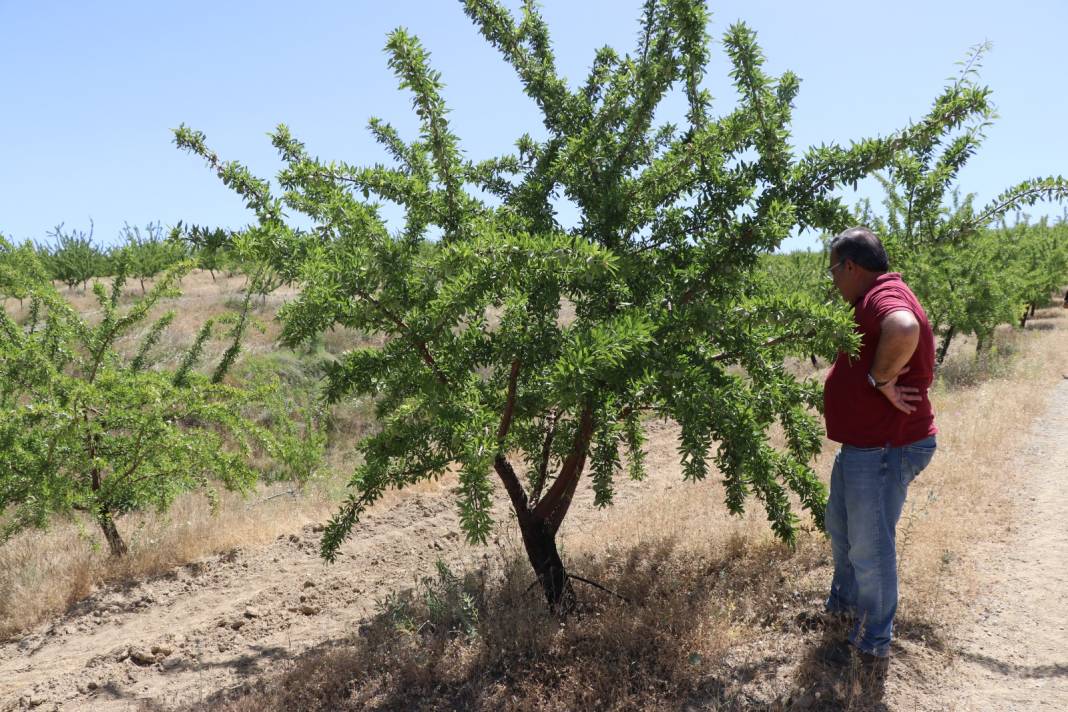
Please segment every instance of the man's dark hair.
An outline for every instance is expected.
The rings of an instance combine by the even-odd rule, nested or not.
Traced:
[[[874,272],[883,273],[889,271],[889,263],[887,254],[879,238],[868,228],[858,226],[847,229],[832,239],[830,243],[830,250],[841,260],[848,259],[864,269]]]

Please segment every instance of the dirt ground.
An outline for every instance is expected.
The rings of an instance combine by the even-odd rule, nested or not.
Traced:
[[[360,627],[384,593],[412,585],[421,576],[431,575],[438,558],[459,569],[499,557],[503,546],[470,547],[459,538],[449,481],[406,495],[371,513],[333,566],[318,559],[318,526],[281,537],[269,546],[233,552],[184,566],[165,576],[122,588],[101,590],[58,619],[0,647],[0,710],[119,710],[162,709],[198,703],[220,690],[237,688],[278,670],[300,653],[329,646]],[[1016,524],[1007,531],[995,531],[979,555],[984,560],[982,593],[967,624],[952,643],[955,663],[936,684],[910,687],[908,675],[887,687],[885,708],[907,710],[1068,710],[1068,647],[1064,646],[1068,592],[1068,504],[1059,488],[1068,466],[1068,380],[1052,394],[1048,411],[1020,441],[1015,458],[1018,487]],[[572,536],[653,496],[683,486],[676,467],[649,468],[655,474],[645,483],[621,483],[615,507],[602,513],[579,501],[567,525]],[[657,424],[650,433],[650,463],[676,461],[673,427]]]
[[[954,643],[957,666],[949,672],[941,693],[925,700],[926,710],[982,710],[1009,712],[1068,710],[1068,500],[1065,496],[1065,480],[1068,475],[1068,374],[1052,394],[1046,415],[1037,421],[1020,441],[1014,482],[1017,486],[1015,525],[1003,535],[990,540],[975,554],[983,562],[980,595],[969,612],[969,623]]]

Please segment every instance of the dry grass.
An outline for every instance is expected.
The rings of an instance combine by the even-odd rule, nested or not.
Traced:
[[[276,496],[288,491],[291,485],[274,485],[247,498],[224,492],[215,515],[204,495],[191,494],[180,497],[167,514],[145,513],[119,519],[119,526],[130,547],[129,555],[119,560],[109,556],[99,530],[89,519],[57,523],[47,531],[25,531],[0,547],[0,638],[7,638],[59,614],[100,586],[161,575],[180,565],[235,548],[266,544],[281,533],[289,533],[308,523],[323,521],[335,508],[334,500],[315,486],[302,496]]]
[[[902,587],[909,593],[902,601],[900,616],[907,620],[921,617],[949,627],[957,623],[961,610],[958,600],[971,598],[976,562],[967,552],[977,543],[992,538],[1009,526],[1017,514],[1013,498],[1018,473],[1012,468],[1025,431],[1044,410],[1049,390],[1068,373],[1068,322],[1059,308],[1039,311],[1042,326],[1056,322],[1057,329],[1028,327],[1025,333],[1009,331],[999,334],[998,348],[1013,355],[995,368],[996,376],[974,385],[938,388],[933,397],[939,433],[939,452],[929,469],[914,484],[899,528]],[[964,341],[957,356],[964,364],[956,364],[958,373],[973,364],[973,345]],[[986,369],[990,366],[981,361],[972,368]]]
[[[138,328],[117,342],[119,353],[133,354],[154,321],[169,310],[176,310],[176,317],[168,329],[164,340],[155,351],[160,367],[174,367],[205,321],[241,309],[247,278],[243,275],[228,276],[219,271],[213,281],[210,272],[196,269],[183,278],[180,287],[181,297],[161,299]],[[259,328],[248,328],[243,344],[244,354],[260,354],[276,351],[280,326],[274,319],[275,312],[286,301],[296,297],[296,290],[283,287],[269,295],[263,303],[258,296],[253,299],[253,316]],[[91,324],[99,321],[101,309],[91,289],[71,288],[57,284],[58,292]],[[216,363],[228,345],[223,336],[227,327],[216,326],[216,339],[209,341],[204,351],[204,363]],[[135,280],[128,281],[119,306],[128,305],[141,296],[140,284]],[[20,306],[17,300],[9,299],[3,305],[17,321],[28,312],[28,301]],[[100,282],[110,289],[111,278],[99,278]],[[151,289],[154,280],[146,280],[146,288]]]
[[[434,584],[384,603],[380,614],[362,628],[360,636],[316,650],[255,693],[223,704],[224,694],[211,702],[220,709],[246,711],[272,709],[327,710],[523,709],[678,710],[687,703],[702,708],[743,708],[748,699],[740,682],[761,674],[760,668],[734,664],[730,652],[772,621],[755,621],[733,604],[742,596],[759,601],[779,601],[783,570],[811,564],[811,546],[802,555],[775,544],[751,545],[738,538],[713,553],[698,556],[670,541],[630,548],[621,556],[597,559],[581,557],[575,562],[587,575],[630,600],[627,604],[605,594],[585,595],[579,610],[563,621],[548,614],[538,592],[530,590],[526,561],[510,556],[502,574],[488,579],[478,575]],[[449,590],[468,594],[471,607],[449,603]]]

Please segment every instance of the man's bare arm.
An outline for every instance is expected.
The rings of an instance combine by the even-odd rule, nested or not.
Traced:
[[[916,408],[909,402],[923,399],[917,388],[897,386],[897,378],[908,370],[906,365],[919,345],[920,325],[914,314],[907,310],[898,310],[887,315],[881,323],[881,333],[870,375],[876,382],[882,384],[878,388],[894,407],[906,413],[912,413]]]
[[[881,323],[881,334],[871,371],[873,378],[879,382],[887,381],[896,376],[909,361],[918,345],[920,332],[920,325],[914,314],[907,310],[898,310],[887,315]]]

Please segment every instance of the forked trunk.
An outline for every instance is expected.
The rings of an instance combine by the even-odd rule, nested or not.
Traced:
[[[588,406],[582,412],[570,453],[564,459],[559,473],[549,490],[542,496],[541,492],[547,465],[549,448],[555,428],[551,428],[547,438],[541,479],[532,492],[536,504],[532,505],[513,468],[503,454],[498,454],[494,461],[494,467],[507,491],[517,518],[528,559],[541,586],[550,609],[557,613],[566,613],[574,607],[575,597],[570,581],[556,546],[555,536],[569,509],[578,482],[583,470],[587,452],[593,433],[593,408]],[[515,398],[516,381],[520,365],[517,359],[512,365],[508,401],[498,432],[498,438],[502,441],[510,428]]]

